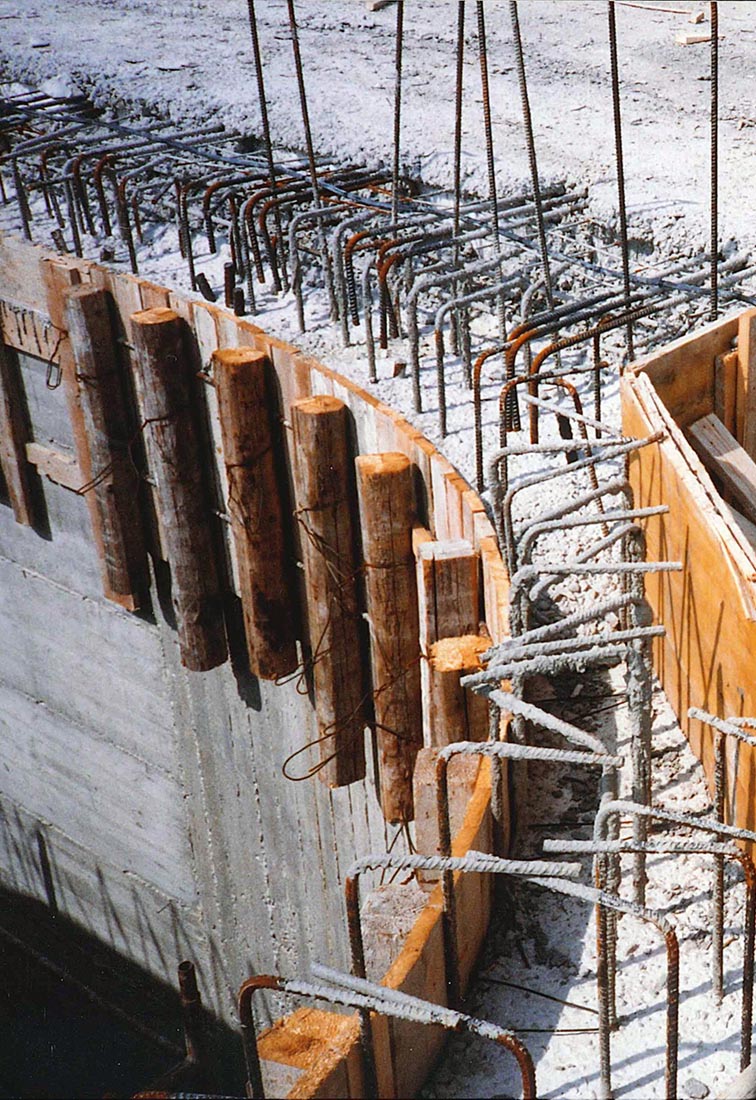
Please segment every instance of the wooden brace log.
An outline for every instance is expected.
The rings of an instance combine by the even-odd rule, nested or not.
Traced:
[[[17,365],[3,345],[0,332],[0,467],[16,522],[28,526],[34,526],[37,518],[36,508],[37,474],[27,455],[26,446],[31,439],[21,380]]]
[[[127,401],[123,371],[116,351],[110,311],[109,295],[104,291],[86,283],[65,292],[65,311],[75,370],[75,377],[85,436],[74,431],[79,467],[91,469],[91,481],[83,487],[91,508],[93,501],[99,521],[106,592],[131,598],[131,606],[136,609],[142,603],[147,586],[146,556],[139,503],[140,477],[130,452],[130,443],[134,433],[134,425]]]
[[[295,491],[307,595],[307,612],[320,745],[319,778],[331,787],[345,785],[365,777],[364,730],[368,720],[364,686],[364,646],[358,583],[358,561],[355,532],[356,496],[347,407],[341,400],[328,395],[318,395],[291,404],[295,460]]]
[[[137,312],[131,317],[136,366],[142,378],[139,392],[150,473],[154,479],[155,499],[172,575],[172,596],[177,622],[182,663],[193,671],[206,671],[224,662],[227,653],[222,606],[206,486],[203,477],[197,430],[192,404],[193,371],[185,346],[185,325],[179,316],[167,308],[157,308]]]
[[[264,353],[246,347],[216,350],[212,356],[225,463],[228,480],[228,509],[235,544],[251,672],[264,679],[274,680],[292,672],[298,664],[292,608],[296,590],[290,576],[289,532],[285,528],[282,501],[283,487],[276,472],[275,455],[280,419],[272,388],[269,384],[270,361]]]
[[[405,822],[413,819],[412,775],[416,756],[422,744],[422,718],[419,655],[419,627],[415,563],[412,545],[414,502],[412,465],[405,455],[397,453],[359,456],[356,460],[367,608],[370,625],[370,641],[376,740],[378,751],[381,808],[388,822]]]

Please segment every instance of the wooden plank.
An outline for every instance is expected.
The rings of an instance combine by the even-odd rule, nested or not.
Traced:
[[[714,413],[724,424],[728,431],[737,436],[736,411],[738,364],[738,353],[736,351],[715,358],[714,375]]]
[[[267,356],[250,348],[219,349],[212,356],[228,486],[227,508],[230,515],[240,574],[240,587],[251,670],[261,678],[275,680],[292,672],[298,666],[294,625],[298,618],[293,609],[291,538],[284,516],[290,513],[287,488],[279,476],[280,463],[275,461],[281,450],[280,419],[276,395],[270,383],[271,364]]]
[[[659,575],[647,581],[647,596],[657,619],[667,626],[666,637],[657,644],[654,654],[657,673],[696,755],[702,760],[710,783],[713,769],[711,731],[687,718],[688,706],[696,705],[723,715],[756,713],[756,699],[753,654],[756,650],[753,596],[747,597],[749,585],[733,564],[728,543],[735,542],[729,526],[721,534],[716,521],[724,523],[706,496],[700,481],[683,457],[686,445],[682,437],[669,439],[638,451],[631,462],[630,475],[637,506],[667,503],[670,515],[650,518],[646,524],[648,560],[678,559],[683,562],[684,572]],[[666,426],[642,385],[643,376],[622,382],[623,431],[641,437]],[[735,786],[736,824],[752,829],[756,821],[756,754],[746,747],[740,754]]]
[[[18,366],[4,346],[0,330],[0,467],[16,522],[25,526],[33,527],[38,517],[38,501],[36,495],[39,491],[36,473],[28,458],[26,448],[31,436]]]
[[[756,522],[756,464],[716,415],[710,414],[689,425],[688,435],[694,448],[706,467],[720,480],[732,495],[735,504],[752,523]]]
[[[75,492],[80,493],[85,483],[78,462],[74,456],[36,443],[27,443],[26,450],[28,461],[37,468],[38,473],[47,477],[56,483]]]
[[[479,741],[488,738],[488,702],[486,698],[463,687],[460,682],[461,676],[480,671],[482,667],[480,656],[491,646],[491,639],[486,633],[440,639],[430,647],[429,662],[428,719],[431,745],[441,747],[457,741]]]
[[[738,370],[742,381],[743,397],[742,420],[743,424],[742,433],[738,437],[747,453],[752,459],[756,459],[756,308],[740,313],[738,320]]]
[[[321,766],[317,775],[330,786],[341,786],[361,778],[365,775],[364,728],[367,723],[363,669],[364,640],[358,585],[359,566],[355,546],[355,532],[357,504],[347,407],[333,396],[321,395],[296,402],[291,408],[295,459],[295,493],[307,592],[307,610],[313,678],[320,735]]]
[[[26,309],[4,300],[0,300],[0,329],[6,346],[49,361],[57,361],[60,342],[60,333],[54,327],[45,313]]]
[[[417,585],[412,542],[414,511],[413,471],[409,459],[398,452],[358,456],[356,462],[367,608],[369,618],[373,700],[378,755],[381,806],[387,821],[406,822],[413,819],[412,774],[416,755],[422,744],[422,717],[419,660],[420,654]]]
[[[206,671],[224,662],[227,654],[222,605],[207,493],[192,400],[192,366],[186,350],[186,325],[174,312],[167,309],[142,310],[131,318],[137,365],[141,376],[141,417],[144,422],[150,469],[155,482],[156,496],[172,574],[172,595],[176,613],[182,664],[195,671]]]
[[[731,318],[725,321],[718,321],[667,345],[663,349],[635,362],[629,369],[629,375],[644,373],[648,375],[663,402],[675,419],[682,427],[712,411],[714,394],[713,364],[716,356],[727,354],[738,329],[737,318]]]
[[[135,434],[134,415],[128,404],[122,364],[116,351],[114,330],[111,321],[112,300],[106,291],[86,284],[66,292],[66,316],[75,365],[75,377],[85,436],[74,433],[80,467],[89,463],[92,481],[86,487],[88,499],[93,498],[98,517],[103,551],[103,566],[107,581],[106,591],[115,593],[134,610],[144,602],[148,586],[146,556],[139,505],[140,477],[130,451],[130,444]]]

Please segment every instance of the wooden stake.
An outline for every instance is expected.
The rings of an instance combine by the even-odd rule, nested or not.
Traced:
[[[291,673],[298,664],[292,610],[295,589],[290,576],[289,538],[284,526],[283,487],[276,473],[275,448],[280,430],[280,418],[272,389],[269,385],[270,362],[264,353],[244,347],[216,350],[212,356],[228,485],[228,508],[237,555],[240,585],[251,670],[260,678],[273,680]]]
[[[431,745],[441,747],[456,741],[484,741],[488,735],[488,704],[486,698],[464,688],[459,681],[461,676],[479,671],[483,667],[479,656],[492,645],[490,636],[474,634],[440,640],[431,646],[429,660],[429,724]]]
[[[184,345],[184,322],[171,309],[156,308],[135,313],[131,318],[136,365],[141,378],[140,395],[150,473],[154,480],[155,498],[172,574],[172,591],[183,665],[194,671],[205,671],[222,663],[227,655],[222,606],[207,498],[192,403],[192,369]]]
[[[739,371],[742,381],[743,400],[742,419],[742,434],[738,434],[738,440],[752,459],[756,459],[756,308],[740,313],[738,327],[738,361]],[[740,425],[741,417],[740,403],[741,393],[738,392],[737,424]]]
[[[120,596],[130,596],[133,609],[139,607],[147,586],[146,557],[139,504],[140,479],[129,449],[134,432],[133,417],[129,414],[122,369],[116,352],[108,293],[91,285],[80,285],[65,292],[65,313],[75,365],[75,377],[85,436],[73,429],[79,467],[91,469],[91,483],[85,490],[91,506],[92,500],[98,513],[106,588]]]
[[[414,502],[412,465],[405,455],[398,453],[359,456],[356,460],[367,606],[371,637],[371,663],[373,682],[373,701],[379,762],[380,800],[384,816],[390,822],[405,822],[413,819],[412,775],[416,756],[422,744],[422,719],[419,656],[419,627],[415,563],[412,545]]]
[[[37,474],[27,457],[26,446],[31,437],[25,406],[22,386],[17,365],[6,350],[0,332],[0,465],[11,505],[17,523],[33,527],[36,519],[35,497]]]
[[[295,488],[297,515],[301,528],[302,552],[306,584],[309,631],[320,742],[320,779],[332,787],[353,782],[365,776],[364,731],[367,721],[364,686],[364,648],[358,585],[358,560],[355,535],[356,494],[349,436],[348,410],[343,402],[329,395],[318,395],[291,404],[295,459]]]

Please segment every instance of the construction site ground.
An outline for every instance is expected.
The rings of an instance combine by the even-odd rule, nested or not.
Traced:
[[[196,0],[168,9],[142,0],[0,0],[0,81],[23,81],[61,95],[78,88],[103,107],[132,118],[151,114],[200,123],[219,120],[245,134],[258,133],[259,122],[245,6],[240,0]],[[708,5],[675,1],[669,4],[617,4],[625,119],[625,150],[631,251],[637,270],[705,250],[708,219],[708,46],[677,41],[708,28]],[[539,1096],[581,1099],[600,1095],[595,1010],[595,936],[591,909],[577,902],[520,886],[505,917],[496,921],[466,1010],[521,1032],[536,1060]],[[615,247],[616,191],[604,2],[521,2],[520,11],[542,183],[561,181],[588,188],[588,215],[606,229],[605,247]],[[389,163],[393,107],[393,7],[371,12],[362,0],[302,0],[298,8],[314,142],[318,152],[341,162]],[[724,1004],[716,1005],[710,989],[710,860],[692,855],[650,858],[649,904],[674,919],[681,939],[680,1091],[693,1098],[719,1095],[738,1070],[741,955],[742,886],[728,870]],[[454,31],[457,4],[422,2],[407,5],[402,146],[405,168],[429,187],[450,185],[453,129]],[[756,193],[750,185],[756,122],[756,3],[721,3],[720,241],[729,251],[756,249]],[[665,976],[663,945],[653,933],[626,916],[620,923],[618,1010],[622,1027],[612,1038],[615,1096],[629,1099],[663,1095]],[[512,54],[508,4],[487,2],[494,135],[500,195],[521,191],[529,177]],[[537,855],[546,836],[589,838],[597,790],[573,771],[529,765],[529,799],[518,855]],[[471,407],[458,360],[451,362],[447,393],[451,430],[441,445],[430,380],[424,414],[412,413],[410,378],[393,376],[399,343],[378,360],[377,396],[418,424],[472,483]],[[326,295],[314,284],[306,296],[307,333],[299,334],[293,295],[262,294],[259,322],[270,333],[293,341],[367,386],[367,365],[359,336],[348,350],[329,321]],[[665,808],[703,813],[710,804],[699,768],[661,691],[654,698],[654,799]],[[621,752],[626,740],[622,678],[616,673],[568,678],[545,688],[542,704],[590,729]],[[503,1054],[477,1040],[454,1038],[424,1096],[516,1096],[516,1071]],[[268,73],[272,137],[283,148],[302,148],[301,121],[282,1],[257,5]],[[471,17],[464,130],[464,178],[471,194],[485,192],[486,168]],[[157,282],[188,289],[173,226],[151,232],[140,253],[140,271]],[[640,349],[674,339],[692,325],[687,304],[661,330],[643,329]],[[598,598],[601,587],[564,585],[552,594],[567,607]],[[617,370],[607,375],[602,418],[619,426]],[[198,263],[215,287],[222,286],[222,259],[199,252]],[[606,345],[616,369],[624,355],[620,337]],[[9,208],[0,208],[0,229],[19,230]],[[529,457],[515,471],[533,468]],[[690,21],[701,10],[704,23]]]

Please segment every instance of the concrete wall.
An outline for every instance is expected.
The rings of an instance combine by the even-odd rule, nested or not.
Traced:
[[[346,966],[343,872],[357,856],[383,850],[394,832],[380,815],[370,761],[367,779],[332,791],[315,778],[293,783],[281,771],[287,756],[318,736],[313,704],[296,679],[279,685],[256,680],[237,655],[209,673],[183,669],[167,607],[166,566],[153,566],[150,610],[132,614],[103,597],[99,562],[85,497],[41,476],[47,529],[20,525],[7,504],[0,505],[0,877],[9,888],[47,900],[156,975],[172,982],[179,959],[195,959],[205,1000],[225,1019],[234,1020],[234,992],[251,971],[303,973],[310,958]],[[467,538],[481,554],[483,615],[494,640],[506,631],[504,572],[482,505],[446,461],[404,421],[341,378],[223,311],[187,301],[142,281],[0,238],[0,326],[8,360],[23,382],[32,440],[74,458],[74,442],[63,386],[48,387],[56,364],[65,361],[67,340],[60,300],[61,287],[81,280],[110,288],[118,307],[125,353],[129,353],[129,315],[139,308],[168,303],[191,323],[203,367],[216,347],[250,343],[268,352],[276,367],[284,411],[292,399],[316,392],[336,393],[352,410],[358,451],[403,450],[417,464],[423,522],[436,538]],[[211,386],[204,390],[216,464],[220,455]],[[218,530],[230,559],[226,524]]]

